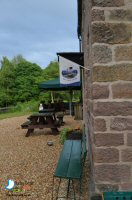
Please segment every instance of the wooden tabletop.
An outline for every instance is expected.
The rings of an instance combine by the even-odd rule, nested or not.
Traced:
[[[29,116],[29,118],[36,117],[40,117],[53,116],[54,114],[54,112],[47,112],[45,113],[35,113]]]
[[[44,109],[40,111],[38,112],[40,113],[44,113],[51,112],[55,112],[55,108],[46,108],[48,109]]]

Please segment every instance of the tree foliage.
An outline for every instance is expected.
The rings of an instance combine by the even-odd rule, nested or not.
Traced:
[[[37,98],[39,94],[38,85],[38,83],[41,78],[42,70],[37,64],[33,64],[27,61],[23,61],[19,63],[18,63],[15,69],[15,91],[16,95],[15,96],[15,101],[19,102],[17,101],[23,102],[28,101],[34,98]]]
[[[59,69],[58,64],[56,61],[51,62],[45,69],[42,69],[41,67],[34,63],[32,63],[23,58],[21,55],[17,55],[10,61],[7,57],[3,57],[2,62],[1,60],[0,77],[0,107],[6,107],[4,106],[14,105],[18,102],[26,102],[34,99],[35,100],[40,100],[46,98],[46,100],[50,100],[50,94],[49,92],[43,93],[39,90],[38,85],[38,83],[51,79],[58,77],[59,73]]]
[[[3,60],[1,61],[0,78],[0,106],[8,106],[6,105],[11,104],[13,103],[14,91],[14,85],[15,87],[14,81],[15,75],[14,71],[15,71],[13,64],[7,59],[9,58],[3,57]]]
[[[19,102],[27,102],[31,100],[40,101],[44,100],[46,101],[51,100],[51,92],[41,92],[37,85],[41,82],[42,82],[56,78],[59,76],[59,67],[58,62],[54,61],[50,62],[50,64],[44,69],[41,68],[41,67],[34,63],[32,63],[23,58],[21,55],[17,55],[11,60],[4,56],[1,62],[0,75],[0,107],[4,107],[12,105],[16,105]],[[54,96],[55,100],[60,98],[64,100],[68,100],[69,98],[69,93],[67,92],[54,92]]]
[[[50,62],[50,64],[43,70],[43,74],[44,80],[48,80],[56,78],[59,76],[59,67],[58,62],[54,61],[55,62]]]

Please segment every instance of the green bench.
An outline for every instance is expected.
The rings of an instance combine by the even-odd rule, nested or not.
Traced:
[[[58,194],[60,185],[63,178],[64,179],[68,179],[67,196],[65,197],[59,197],[60,198],[69,198],[69,192],[71,183],[73,188],[74,194],[74,199],[76,200],[76,194],[74,188],[74,180],[79,180],[80,184],[80,195],[81,193],[81,181],[83,168],[86,157],[87,152],[86,147],[86,138],[84,135],[81,142],[81,140],[66,140],[64,144],[64,146],[60,155],[60,157],[55,171],[53,177],[53,187],[52,196],[52,200],[54,199],[54,194],[53,196],[54,190],[54,178],[59,178],[59,185],[57,191],[57,195],[56,199],[58,199]]]
[[[102,196],[102,200],[132,200],[132,192],[104,192]]]

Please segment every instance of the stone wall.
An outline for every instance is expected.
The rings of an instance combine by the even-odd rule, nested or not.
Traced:
[[[132,190],[132,0],[84,0],[83,13],[82,33],[83,39],[83,46],[85,66],[90,70],[88,71],[84,71],[85,75],[84,92],[85,90],[84,100],[85,120],[86,128],[88,131],[88,139],[89,153],[92,170],[91,173],[91,182],[93,186],[90,189],[92,193],[108,190]]]
[[[94,174],[93,155],[93,146],[92,148],[93,140],[93,125],[92,106],[92,82],[91,69],[92,63],[91,54],[92,46],[90,40],[91,42],[91,25],[90,27],[91,21],[91,5],[88,0],[85,1],[81,1],[83,2],[82,10],[83,8],[82,25],[82,47],[84,54],[84,65],[89,69],[87,70],[83,70],[84,74],[83,77],[85,81],[83,85],[83,101],[84,99],[83,106],[83,111],[84,109],[83,115],[84,113],[85,130],[87,134],[87,142],[88,150],[89,168],[89,173],[90,183],[88,187],[90,192],[95,190],[94,178],[93,174]],[[89,194],[91,197],[90,193]]]

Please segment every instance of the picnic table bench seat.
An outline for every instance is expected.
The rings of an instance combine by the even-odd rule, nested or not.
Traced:
[[[39,122],[35,124],[34,123],[33,125],[31,121],[27,121],[22,124],[21,125],[22,129],[35,128],[41,128],[45,127],[48,128],[52,128],[52,126],[47,124],[49,123],[47,122],[44,123],[46,124],[39,123]],[[53,125],[53,127],[54,129],[54,126],[59,127],[60,127],[60,122],[59,121],[55,121]]]
[[[31,120],[30,122],[29,120],[25,122],[20,126],[24,129],[25,127],[25,129],[29,127],[28,126],[31,124]]]
[[[83,169],[84,164],[86,156],[87,151],[86,148],[86,136],[82,137],[82,141],[80,140],[66,140],[65,142],[59,158],[53,177],[53,183],[52,200],[54,199],[53,191],[54,193],[54,178],[59,178],[60,180],[59,185],[60,187],[61,179],[68,179],[68,181],[67,196],[68,199],[70,186],[71,182],[74,189],[74,185],[73,180],[79,180],[80,184],[80,194],[81,192],[81,181]],[[76,199],[76,195],[74,190],[74,199]],[[60,198],[65,198],[67,197],[59,197]],[[57,198],[55,199],[58,199],[58,193],[57,195]],[[59,188],[58,186],[58,190],[59,192]]]

